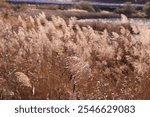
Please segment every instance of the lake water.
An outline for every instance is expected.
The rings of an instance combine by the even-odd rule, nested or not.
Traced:
[[[106,23],[118,23],[116,24],[122,23],[120,18],[101,18],[99,19],[83,19],[79,20],[80,22],[93,21],[98,21]],[[133,18],[134,22],[139,25],[145,25],[143,24],[150,26],[150,19],[144,18]],[[129,20],[131,20],[130,17]]]

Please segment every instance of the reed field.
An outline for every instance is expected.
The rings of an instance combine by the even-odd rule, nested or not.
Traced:
[[[134,21],[129,21],[126,16],[122,15],[122,23],[118,24],[97,22],[80,22],[75,18],[73,17],[66,20],[58,16],[52,16],[48,21],[44,13],[40,13],[39,15],[34,17],[30,16],[15,16],[0,12],[0,99],[50,99],[48,100],[56,99],[61,100],[78,99],[100,99],[104,100],[109,99],[150,99],[150,27],[143,25],[138,25],[134,24]]]

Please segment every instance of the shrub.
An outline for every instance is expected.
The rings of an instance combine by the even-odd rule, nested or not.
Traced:
[[[37,5],[36,8],[40,9],[44,9],[55,10],[59,9],[59,5]]]
[[[144,6],[143,11],[144,11],[146,15],[150,16],[150,2],[147,2]]]
[[[92,5],[88,2],[84,1],[83,1],[78,4],[73,6],[73,8],[86,10],[90,12],[94,12],[95,10]]]
[[[128,15],[132,15],[132,13],[134,13],[136,9],[136,8],[131,2],[128,2],[124,3],[124,4],[122,8],[118,8],[114,10],[116,11],[114,12],[121,13]]]
[[[16,11],[20,9],[21,9],[22,6],[19,4],[12,4],[11,6],[14,11]]]

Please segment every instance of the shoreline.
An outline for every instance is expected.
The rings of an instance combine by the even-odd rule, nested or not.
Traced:
[[[20,10],[16,12],[19,13],[21,16],[22,12],[25,12],[26,15],[33,16],[33,17],[38,15],[39,13],[44,12],[48,19],[51,19],[52,16],[59,16],[65,19],[67,19],[71,17],[76,17],[78,19],[92,19],[107,18],[121,18],[121,14],[119,14],[111,12],[106,11],[104,12],[90,12],[76,11],[60,10],[55,10],[41,9],[43,10],[39,9],[27,9],[24,11]],[[143,15],[139,14],[134,14],[132,15],[125,15],[129,18],[150,18],[150,16],[146,16],[142,14]]]

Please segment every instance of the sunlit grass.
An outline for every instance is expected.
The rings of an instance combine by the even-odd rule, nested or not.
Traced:
[[[115,24],[106,24],[98,22],[94,23],[79,23],[74,17],[66,21],[60,17],[53,16],[48,22],[44,13],[40,14],[35,18],[31,17],[26,17],[24,18],[20,16],[16,17],[12,16],[5,18],[3,13],[1,13],[0,20],[0,93],[1,99],[144,99],[148,98],[149,90],[149,79],[150,75],[149,70],[150,58],[149,60],[150,52],[149,42],[150,32],[149,27],[143,25],[140,28],[123,16],[124,21],[125,23],[119,25]]]

